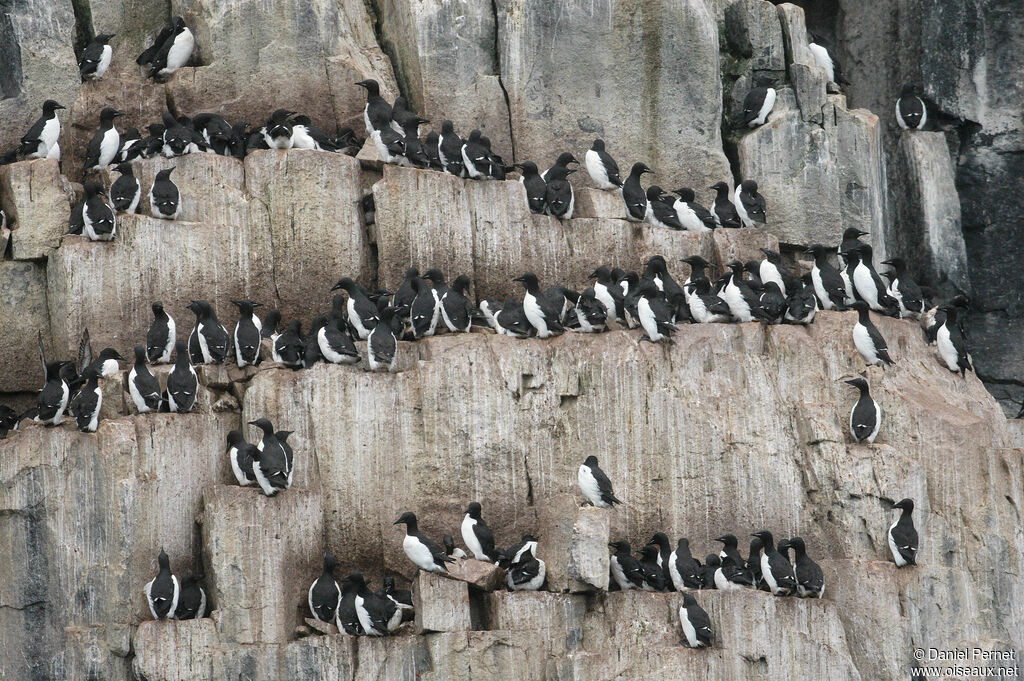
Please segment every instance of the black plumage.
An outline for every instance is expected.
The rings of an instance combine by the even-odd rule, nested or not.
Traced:
[[[177,578],[173,575],[170,569],[169,558],[162,549],[158,557],[159,570],[157,576],[146,585],[144,590],[146,594],[150,610],[155,619],[162,620],[174,617],[179,598],[180,589]]]
[[[100,127],[91,139],[86,151],[85,169],[99,170],[104,168],[112,162],[120,149],[120,137],[114,125],[114,119],[126,114],[107,106],[100,112]]]
[[[612,577],[621,590],[643,589],[645,582],[644,572],[639,562],[631,554],[631,548],[628,542],[622,541],[609,543],[610,548],[615,549],[615,553],[610,557]]]
[[[657,185],[651,185],[646,192],[649,208],[648,217],[652,224],[676,230],[684,230],[673,205],[675,200],[665,194],[663,190]]]
[[[130,395],[139,413],[144,413],[152,411],[158,411],[162,403],[161,390],[159,382],[147,366],[147,355],[145,346],[139,345],[134,348],[135,362],[133,367],[129,372],[128,378]]]
[[[154,318],[147,332],[146,341],[147,358],[152,363],[169,363],[175,342],[176,330],[174,320],[165,312],[162,302],[158,301],[151,304]]]
[[[331,622],[335,620],[337,606],[341,596],[341,591],[333,575],[336,564],[335,558],[329,551],[325,551],[323,562],[323,569],[321,574],[311,585],[308,592],[308,603],[313,617],[324,622]]]
[[[545,213],[560,219],[571,219],[574,209],[574,196],[572,187],[567,177],[576,170],[563,167],[556,164],[548,171],[544,181],[546,182],[544,199]]]
[[[273,360],[294,369],[302,368],[304,355],[305,345],[303,338],[300,320],[292,320],[284,332],[280,334],[273,343],[272,356]]]
[[[629,175],[623,184],[621,193],[625,204],[627,220],[639,222],[646,219],[648,207],[647,195],[641,184],[641,176],[646,173],[653,173],[653,171],[643,163],[638,162],[633,165]]]
[[[370,369],[374,371],[382,369],[390,371],[395,368],[397,353],[397,338],[394,327],[395,319],[395,308],[388,307],[379,312],[379,321],[370,332],[367,339],[367,356]]]
[[[442,130],[439,136],[438,145],[438,154],[446,172],[459,177],[465,177],[465,168],[462,156],[462,149],[464,142],[454,130],[454,126],[450,120],[445,120],[442,125]]]
[[[45,380],[44,385],[37,395],[36,402],[37,414],[35,419],[49,425],[59,425],[70,398],[70,388],[62,375],[62,371],[72,363],[64,361],[45,362],[44,368]]]
[[[181,580],[179,597],[174,617],[179,620],[185,620],[203,618],[208,612],[206,591],[202,585],[203,575],[190,575]]]
[[[647,544],[640,550],[640,557],[638,561],[643,574],[643,579],[644,589],[659,592],[667,590],[666,580],[662,570],[657,561],[659,550],[658,546],[654,544]]]
[[[912,515],[915,505],[912,499],[906,498],[893,505],[893,509],[901,509],[901,515],[888,531],[888,543],[897,567],[903,567],[907,565],[916,565],[916,559],[919,537],[913,522]]]
[[[682,538],[678,540],[676,549],[670,556],[669,570],[672,582],[677,590],[702,588],[704,581],[704,572],[703,567],[698,560],[693,557],[690,550],[688,539]]]
[[[732,201],[729,196],[730,191],[728,185],[724,182],[718,182],[709,188],[716,190],[716,196],[713,206],[713,214],[719,227],[732,228],[740,228],[742,224],[734,203]]]
[[[823,597],[825,587],[823,571],[820,566],[807,555],[805,541],[799,537],[793,537],[779,547],[787,549],[792,549],[794,553],[794,559],[793,563],[797,587],[797,595],[802,598],[819,598]]]
[[[328,362],[338,364],[351,364],[359,361],[359,355],[353,340],[343,325],[342,320],[336,317],[330,317],[318,332],[318,340],[320,355]]]
[[[191,302],[186,308],[194,312],[197,320],[188,340],[188,351],[194,364],[222,364],[228,356],[231,348],[231,337],[225,328],[219,321],[210,303],[204,300],[197,300]]]
[[[239,309],[239,318],[233,332],[233,339],[235,347],[235,355],[236,363],[239,368],[258,364],[260,360],[261,334],[262,326],[255,314],[255,308],[262,305],[262,303],[245,300],[232,300],[231,302]]]
[[[680,618],[687,645],[692,648],[712,646],[714,636],[707,613],[696,601],[691,594],[683,594],[683,603],[680,609]]]
[[[112,56],[112,51],[108,43],[115,34],[98,34],[86,47],[81,54],[78,64],[82,79],[98,78],[102,77],[109,66]]]
[[[69,407],[69,413],[76,421],[77,428],[83,432],[95,432],[98,427],[99,413],[102,403],[102,392],[99,387],[98,382],[101,372],[91,366],[82,373],[86,382],[71,401]]]
[[[761,540],[763,551],[761,560],[762,576],[774,595],[788,595],[794,592],[797,586],[792,565],[788,559],[776,549],[772,533],[768,531],[761,531],[753,535]]]
[[[175,345],[176,358],[174,366],[167,376],[166,388],[168,405],[171,412],[191,412],[195,407],[198,391],[198,378],[190,360],[185,341],[177,341]]]
[[[364,341],[369,337],[371,330],[381,321],[379,309],[370,299],[365,288],[355,282],[350,278],[344,277],[330,290],[345,290],[348,296],[346,307],[347,316],[346,320],[352,332],[352,336]],[[411,304],[411,297],[408,303]]]
[[[120,173],[119,177],[112,183],[109,194],[115,210],[124,213],[135,213],[141,196],[141,188],[138,181],[134,176],[131,164],[123,161],[115,169]]]
[[[536,164],[530,161],[513,164],[521,170],[521,181],[526,191],[528,204],[531,211],[536,214],[543,214],[545,211],[545,205],[547,188],[547,184],[540,175]]]
[[[811,278],[815,294],[821,305],[822,309],[829,310],[836,309],[841,310],[845,309],[846,289],[842,278],[839,272],[828,260],[828,249],[820,244],[814,244],[806,251],[814,256],[814,262],[811,273]]]
[[[159,170],[154,180],[150,193],[151,215],[156,218],[176,220],[180,212],[181,200],[179,189],[170,177],[174,167]]]
[[[336,623],[339,629],[352,636],[360,636],[365,634],[358,617],[355,607],[355,600],[358,590],[358,585],[352,574],[343,579],[341,586],[341,595],[336,612]]]

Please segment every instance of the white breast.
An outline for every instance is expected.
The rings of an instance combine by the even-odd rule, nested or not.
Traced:
[[[855,346],[864,358],[867,363],[873,365],[879,363],[875,346],[869,335],[866,327],[858,322],[854,327],[852,332]]]
[[[955,372],[959,371],[959,355],[951,340],[949,330],[944,323],[938,330],[936,336],[936,345],[940,355],[949,370]]]
[[[194,46],[194,39],[193,35],[189,29],[185,28],[182,32],[175,37],[172,46],[168,52],[166,67],[160,71],[160,75],[169,75],[186,64],[191,56]]]
[[[467,514],[464,518],[461,527],[461,531],[463,539],[466,545],[478,560],[489,560],[485,555],[481,545],[475,534],[474,529],[477,521],[472,518]]]

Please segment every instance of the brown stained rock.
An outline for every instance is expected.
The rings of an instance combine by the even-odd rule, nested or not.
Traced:
[[[61,175],[56,160],[38,159],[0,166],[0,205],[6,212],[11,233],[12,255],[15,260],[35,260],[42,259],[59,246],[61,236],[66,232],[72,197],[70,187]]]
[[[44,348],[50,358],[53,351],[51,340],[48,317],[46,283],[46,268],[41,264],[32,262],[0,261],[0,329],[5,340],[0,345],[0,392],[37,391],[42,387],[44,378],[39,356],[37,333],[42,332]]]
[[[741,0],[726,7],[724,16],[725,36],[730,49],[745,57],[750,58],[749,68],[755,71],[783,71],[786,64],[782,30],[775,6],[764,0]]]
[[[447,565],[448,574],[451,578],[465,582],[471,586],[484,591],[493,591],[503,586],[505,582],[505,571],[494,564],[469,558],[464,558]]]
[[[417,573],[412,586],[415,617],[415,630],[417,634],[436,632],[461,632],[470,630],[470,616],[469,593],[467,583],[435,573],[421,571]]]
[[[544,498],[539,505],[538,518],[538,558],[545,561],[547,576],[547,589],[556,592],[585,592],[607,588],[609,576],[609,511],[588,507],[580,507],[580,496],[571,494],[562,494]]]
[[[319,493],[294,487],[269,498],[253,488],[217,485],[207,489],[203,494],[204,510],[203,540],[205,556],[212,571],[208,581],[210,596],[218,608],[216,615],[218,630],[225,641],[239,643],[282,642],[288,639],[300,621],[298,615],[306,599],[309,582],[298,577],[315,574],[323,556],[322,530],[323,512]]]
[[[339,632],[336,626],[330,623],[325,622],[312,618],[304,618],[304,622],[310,633],[314,632],[325,635],[337,635]]]
[[[733,260],[744,262],[751,260],[761,261],[764,257],[760,249],[764,248],[779,251],[779,242],[777,238],[766,230],[759,228],[750,228],[732,229],[725,228],[713,230],[713,236],[716,258],[705,258],[719,266],[718,273],[720,274],[727,263]]]

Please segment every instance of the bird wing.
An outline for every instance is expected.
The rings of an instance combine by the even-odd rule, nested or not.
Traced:
[[[432,540],[421,534],[418,538],[423,545],[429,550],[436,564],[443,566],[444,563],[451,563],[455,562],[453,558],[447,555],[442,547]]]
[[[169,26],[162,29],[151,46],[142,52],[136,59],[137,64],[142,65],[150,63],[163,45],[173,34],[173,26]]]
[[[595,467],[591,467],[591,472],[598,485],[598,489],[604,499],[610,503],[622,503],[614,495],[612,484],[606,474],[599,468]]]
[[[45,352],[43,344],[42,332],[38,329],[37,334],[38,349],[43,375],[42,383],[45,384],[48,378],[46,374],[46,363]]]
[[[91,347],[89,331],[86,327],[82,333],[78,348],[78,362],[77,366],[82,370],[92,364],[94,359],[93,353]]]

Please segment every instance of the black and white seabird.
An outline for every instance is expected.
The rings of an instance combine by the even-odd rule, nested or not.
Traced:
[[[450,535],[445,535],[442,539],[445,555],[459,559],[468,558],[468,554],[462,549],[455,546],[454,538]]]
[[[614,508],[614,505],[623,503],[615,496],[611,481],[599,466],[596,456],[590,454],[579,468],[577,479],[579,488],[586,499],[595,507],[609,509]]]
[[[888,295],[886,283],[872,266],[872,247],[862,243],[856,248],[843,254],[847,260],[847,266],[846,270],[855,291],[856,297],[866,302],[871,309],[877,312],[895,315],[899,303]]]
[[[158,620],[173,618],[178,604],[180,589],[178,579],[171,573],[169,558],[162,549],[158,557],[159,570],[157,576],[145,585],[144,590],[150,610],[154,618]]]
[[[725,266],[730,270],[724,274],[725,284],[718,295],[729,305],[730,312],[735,320],[741,322],[748,322],[763,318],[759,297],[743,279],[743,265],[735,259]]]
[[[374,144],[379,156],[384,163],[403,166],[412,166],[406,155],[407,151],[406,138],[394,130],[389,125],[382,128],[374,130],[369,135],[371,140]]]
[[[131,163],[123,162],[116,166],[116,170],[120,173],[119,177],[111,184],[109,195],[115,210],[121,213],[135,213],[141,197],[141,188],[139,182],[134,176]]]
[[[687,285],[691,291],[687,300],[692,319],[698,323],[726,323],[732,320],[729,306],[721,297],[713,293],[710,282],[704,275],[689,281]]]
[[[86,182],[83,187],[85,200],[82,212],[83,234],[93,241],[111,241],[116,235],[116,219],[112,209],[106,202],[104,196],[105,192],[100,184],[95,182]]]
[[[102,78],[108,69],[112,59],[112,48],[109,44],[110,39],[114,37],[114,34],[98,34],[84,49],[78,63],[80,74],[83,80]]]
[[[139,55],[136,61],[139,65],[150,65],[148,77],[160,80],[164,80],[176,71],[187,64],[192,54],[195,44],[194,36],[181,17],[177,16],[173,18],[172,25],[163,29],[152,45]]]
[[[194,364],[222,364],[228,356],[231,343],[231,338],[224,326],[220,323],[210,303],[204,300],[194,300],[186,308],[193,311],[196,317],[196,322],[188,340],[188,351]]]
[[[768,531],[761,531],[751,536],[756,536],[761,540],[763,551],[761,558],[761,569],[762,577],[772,593],[778,596],[789,595],[796,590],[797,585],[792,564],[787,558],[776,549],[772,533]]]
[[[920,97],[920,89],[914,85],[904,85],[901,90],[901,94],[896,103],[895,112],[898,125],[902,130],[915,129],[922,130],[927,122],[927,110],[923,101]]]
[[[762,284],[761,291],[758,299],[762,313],[761,316],[762,321],[771,324],[781,323],[783,320],[788,307],[786,298],[775,281],[769,281]]]
[[[764,124],[774,105],[777,93],[774,88],[759,84],[757,87],[752,88],[744,98],[740,127],[754,128]]]
[[[646,591],[653,591],[660,592],[668,590],[668,582],[658,562],[660,554],[659,547],[655,544],[647,544],[640,551],[638,560],[643,576],[643,582],[642,589]]]
[[[56,114],[57,110],[67,108],[55,101],[48,99],[42,104],[42,114],[29,129],[21,139],[20,151],[27,158],[48,158],[53,148],[58,145],[61,128],[60,121]]]
[[[255,461],[253,457],[255,446],[247,442],[240,430],[231,430],[227,436],[227,454],[233,475],[240,486],[248,486],[256,483],[256,477],[253,469]]]
[[[177,341],[175,345],[176,357],[174,366],[167,376],[167,387],[166,387],[168,407],[170,412],[190,412],[195,408],[198,392],[198,377],[191,363],[185,341]]]
[[[137,128],[131,127],[120,134],[120,149],[115,159],[117,163],[125,163],[141,157],[144,147],[143,141]]]
[[[969,301],[966,295],[962,294],[958,294],[951,299],[947,303],[938,304],[931,308],[924,311],[920,318],[919,323],[924,333],[925,338],[928,344],[932,346],[936,345],[938,329],[944,324],[946,317],[946,311],[943,309],[944,305],[951,305],[959,307],[961,311],[965,311]],[[962,333],[963,327],[958,316],[958,323]]]
[[[152,303],[152,308],[154,319],[147,332],[146,341],[147,357],[152,364],[170,363],[176,339],[176,327],[174,319],[165,312],[162,302],[158,301]]]
[[[54,361],[45,364],[45,380],[44,385],[37,395],[36,404],[37,412],[34,419],[47,425],[60,425],[63,419],[63,415],[70,398],[70,388],[61,371],[72,363],[64,361]]]
[[[791,293],[795,283],[795,277],[791,274],[783,263],[781,254],[776,251],[765,248],[760,248],[761,252],[766,256],[759,264],[759,268],[758,275],[763,283],[774,282],[778,285],[783,297]]]
[[[573,215],[575,198],[573,188],[567,177],[576,170],[556,164],[547,171],[544,179],[546,183],[545,190],[545,214],[561,219],[571,219]]]
[[[496,304],[493,314],[493,326],[498,333],[519,339],[532,337],[536,336],[536,330],[528,319],[525,312],[522,302],[512,299],[508,299],[498,308]]]
[[[679,285],[672,277],[668,270],[665,258],[661,255],[656,254],[652,256],[645,261],[644,268],[641,279],[649,280],[653,282],[659,291],[663,292],[666,296],[682,293],[682,289]]]
[[[818,42],[819,38],[808,32],[808,36],[812,40],[807,44],[815,62],[826,72],[829,82],[838,83],[836,73],[836,65],[831,55],[826,47]]]
[[[839,272],[828,260],[828,249],[820,244],[814,244],[806,251],[814,256],[814,260],[810,274],[815,294],[823,310],[845,309],[846,295],[846,289],[845,284]]]
[[[536,331],[539,338],[546,338],[562,334],[564,329],[560,321],[561,311],[550,299],[541,292],[537,276],[533,272],[528,272],[523,275],[512,280],[523,284],[525,291],[522,306],[527,319]]]
[[[721,590],[735,590],[754,586],[753,576],[746,570],[744,562],[738,562],[731,556],[719,557],[719,564],[714,572],[715,588]]]
[[[201,583],[205,576],[190,574],[181,581],[178,601],[173,618],[180,620],[198,619],[204,617],[207,613],[207,597],[206,592]]]
[[[619,323],[624,317],[622,289],[613,281],[610,269],[606,266],[600,266],[591,273],[589,278],[596,279],[593,288],[595,298],[604,306],[607,321]]]
[[[550,175],[551,171],[557,168],[567,168],[571,164],[579,164],[572,153],[568,152],[561,152],[557,158],[554,164],[546,170],[541,173],[541,177],[546,181],[550,181]]]
[[[589,175],[599,189],[608,190],[614,190],[620,188],[623,183],[619,175],[618,165],[605,149],[605,142],[601,139],[595,139],[591,149],[585,153],[585,165]]]
[[[256,480],[265,495],[272,496],[281,491],[289,488],[292,480],[293,470],[290,464],[288,450],[281,438],[280,434],[287,431],[274,432],[272,423],[266,417],[248,423],[262,429],[262,439],[251,452],[254,461],[253,470]]]
[[[852,331],[855,346],[868,365],[892,365],[893,361],[888,354],[886,342],[870,318],[868,305],[864,301],[858,300],[853,303],[852,308],[858,312],[858,320],[855,324]]]
[[[642,279],[636,288],[637,297],[636,302],[636,313],[638,322],[644,332],[642,339],[657,343],[664,341],[671,342],[671,336],[676,330],[674,319],[675,307],[663,293],[659,291],[654,281],[649,279]],[[676,295],[682,298],[681,292]]]
[[[801,284],[800,288],[789,295],[786,300],[787,308],[785,314],[786,323],[802,324],[806,325],[812,323],[818,309],[817,299],[815,295],[810,273],[806,273],[798,280]]]
[[[413,299],[408,312],[413,338],[417,339],[434,335],[440,318],[440,312],[437,295],[432,287],[428,285],[422,277],[415,277],[412,281]]]
[[[691,554],[688,539],[682,538],[678,540],[676,549],[671,554],[669,560],[669,572],[672,583],[676,590],[681,591],[688,589],[700,589],[703,585],[703,577],[704,573],[703,566]]]
[[[574,318],[570,327],[575,331],[586,333],[599,333],[605,331],[607,327],[607,314],[604,305],[598,301],[593,288],[587,288],[580,296],[571,309],[570,316]]]
[[[490,152],[481,142],[482,133],[477,129],[473,129],[461,148],[461,156],[467,177],[474,179],[487,179],[490,171]]]
[[[537,557],[536,553],[537,545],[537,538],[532,535],[524,535],[521,547],[513,553],[506,578],[506,582],[510,590],[517,591],[537,591],[543,586],[546,576],[546,563]]]
[[[645,583],[643,570],[638,560],[632,556],[630,544],[624,541],[617,541],[608,544],[616,552],[610,556],[610,570],[612,578],[622,591],[626,591],[634,589],[643,590]]]
[[[331,139],[324,130],[312,124],[310,116],[300,114],[292,116],[292,148],[299,149],[336,151]]]
[[[282,150],[291,149],[294,144],[294,132],[291,118],[296,112],[285,109],[279,109],[274,111],[266,123],[263,129],[264,140],[268,148]]]
[[[100,127],[91,140],[87,148],[85,166],[86,170],[102,170],[111,164],[120,150],[120,135],[114,124],[114,119],[125,114],[108,106],[100,112]]]
[[[679,616],[686,643],[690,648],[708,647],[713,644],[714,636],[711,626],[710,619],[706,612],[696,601],[691,594],[683,593],[683,602],[679,609]]]
[[[273,361],[296,370],[303,367],[305,346],[301,326],[301,320],[294,319],[290,322],[283,333],[279,334],[272,344],[271,356]]]
[[[743,566],[745,563],[738,549],[738,541],[734,534],[726,534],[715,539],[715,541],[724,544],[719,553],[720,558],[730,557],[735,565]]]
[[[480,502],[471,502],[467,508],[461,526],[461,533],[465,544],[473,554],[476,559],[481,561],[494,562],[497,558],[493,534],[481,515],[482,508]]]
[[[355,585],[354,609],[363,633],[370,636],[382,636],[394,632],[402,622],[402,612],[391,599],[379,596],[368,587],[363,576],[360,572],[354,572],[348,578]]]
[[[761,571],[762,543],[759,537],[753,536],[750,542],[746,569],[752,577],[755,588],[764,591],[770,591],[767,585],[764,581]]]
[[[371,371],[394,371],[397,365],[397,338],[394,327],[395,308],[387,307],[379,312],[379,321],[369,334],[367,340],[367,360]]]
[[[335,622],[339,630],[353,636],[361,636],[365,634],[355,608],[355,600],[358,589],[357,582],[352,578],[358,573],[354,573],[341,580],[341,595],[336,612]]]
[[[718,182],[709,188],[716,190],[716,197],[713,204],[713,214],[718,227],[733,228],[740,228],[742,225],[736,206],[731,197],[731,192],[729,186],[724,182]]]
[[[389,575],[384,577],[383,582],[383,590],[377,594],[382,595],[392,601],[402,612],[402,621],[409,621],[413,619],[414,615],[414,608],[411,591],[406,589],[397,589],[394,576]]]
[[[680,222],[674,206],[674,199],[668,195],[657,185],[651,185],[647,190],[647,197],[649,209],[647,213],[647,219],[653,226],[676,230],[683,230],[683,226]]]
[[[381,319],[377,306],[369,299],[366,289],[346,276],[333,286],[331,290],[345,290],[348,296],[348,300],[346,304],[347,316],[347,322],[359,340],[365,340],[369,337],[371,330],[380,323]]]
[[[892,267],[893,271],[887,275],[890,281],[886,292],[898,303],[900,318],[912,318],[919,319],[924,311],[924,296],[920,288],[907,271],[907,264],[902,258],[896,257],[887,260],[881,263]]]
[[[259,318],[255,313],[254,309],[263,303],[245,300],[232,300],[231,302],[239,309],[239,318],[233,333],[236,363],[239,368],[258,364],[262,335],[262,324]]]
[[[237,144],[236,140],[237,132],[221,115],[212,113],[202,113],[192,117],[192,128],[200,134],[209,148],[216,154],[226,156],[233,155],[233,145]]]
[[[626,209],[626,219],[635,222],[642,222],[647,218],[648,204],[647,195],[641,184],[641,176],[646,173],[654,173],[651,169],[643,163],[637,162],[632,167],[630,173],[622,187],[621,193]]]
[[[442,124],[442,129],[438,139],[438,155],[445,171],[458,177],[465,177],[465,167],[462,157],[462,148],[465,143],[455,131],[452,121],[446,119]]]
[[[175,167],[159,170],[155,178],[149,194],[150,212],[153,218],[174,220],[179,217],[181,209],[181,198],[177,185],[169,178]]]
[[[374,130],[380,130],[386,127],[390,128],[390,124],[392,116],[392,106],[381,96],[378,81],[371,79],[367,79],[354,84],[367,90],[367,103],[364,109],[364,118],[367,134],[371,135]]]
[[[414,512],[406,511],[392,524],[397,525],[402,524],[406,525],[406,534],[403,543],[403,549],[408,558],[420,569],[432,572],[448,572],[445,563],[453,563],[454,559],[446,555],[441,547],[435,542],[426,537],[419,531],[417,518]]]
[[[958,311],[956,306],[947,303],[939,308],[946,315],[936,332],[936,344],[940,357],[951,372],[959,372],[963,378],[966,371],[973,371],[970,355],[968,354],[965,337],[958,322]]]
[[[851,410],[849,422],[850,432],[856,442],[866,442],[872,445],[881,426],[882,414],[879,406],[870,395],[868,382],[861,377],[844,381],[859,390],[859,399]]]
[[[68,410],[70,415],[75,418],[78,429],[83,432],[95,432],[98,427],[100,410],[102,406],[102,391],[98,383],[101,374],[99,369],[90,366],[83,372],[82,377],[86,379],[86,383],[70,402]]]
[[[159,151],[165,157],[170,158],[198,152],[200,148],[198,143],[203,141],[200,135],[191,128],[173,117],[170,113],[164,112],[161,117],[164,124],[164,130],[162,134],[162,143]]]
[[[324,556],[322,573],[310,586],[308,590],[308,604],[313,617],[319,621],[331,623],[335,620],[338,603],[341,597],[341,590],[334,577],[334,570],[336,566],[336,559],[329,551],[325,551]]]
[[[145,413],[158,411],[162,401],[161,390],[159,382],[147,366],[147,355],[145,346],[139,345],[134,348],[135,362],[128,375],[128,383],[129,393],[138,413]]]
[[[532,213],[541,214],[545,212],[547,184],[540,175],[536,164],[530,161],[513,164],[521,170],[520,182],[525,188],[529,207]]]
[[[798,597],[805,598],[822,598],[825,590],[824,575],[820,566],[807,555],[805,541],[799,537],[794,537],[780,544],[780,548],[784,551],[792,549],[794,553],[793,566],[797,585],[796,589]]]
[[[681,262],[688,264],[690,267],[690,274],[684,282],[682,288],[684,295],[688,298],[690,294],[688,287],[692,280],[703,278],[707,278],[706,272],[707,268],[714,266],[699,255],[692,255],[681,259]]]
[[[864,244],[859,240],[861,236],[866,236],[870,233],[852,227],[844,229],[841,242],[838,248],[838,253],[841,263],[846,264],[846,254],[854,251]]]
[[[918,533],[913,522],[912,515],[914,508],[914,501],[908,497],[893,505],[893,509],[901,509],[901,515],[890,527],[887,533],[888,544],[895,563],[898,568],[904,567],[908,565],[916,565],[916,557],[918,549]]]
[[[714,229],[718,226],[715,217],[705,207],[696,201],[694,190],[688,187],[682,187],[671,192],[678,197],[672,204],[680,223],[686,231],[696,233],[706,232]]]
[[[430,159],[416,133],[416,130],[421,122],[427,122],[427,119],[415,117],[407,121],[403,130],[405,145],[405,156],[408,161],[413,167],[422,168],[427,168],[430,163]]]
[[[321,356],[328,362],[336,364],[357,364],[360,358],[354,342],[339,318],[334,317],[329,319],[317,332],[317,340]]]
[[[469,276],[463,275],[458,276],[450,287],[446,284],[443,274],[437,269],[432,269],[427,271],[424,277],[430,280],[438,297],[438,307],[443,323],[450,332],[469,332],[471,327],[474,308],[468,297],[470,282]]]
[[[763,196],[758,193],[758,186],[756,181],[747,179],[743,181],[736,189],[734,199],[734,205],[742,223],[746,227],[753,227],[758,224],[766,224],[766,202]]]
[[[672,548],[668,536],[663,532],[660,531],[655,533],[649,543],[658,546],[658,554],[656,558],[657,565],[661,568],[665,582],[666,590],[673,590],[674,586],[670,571],[670,563],[672,552]]]

